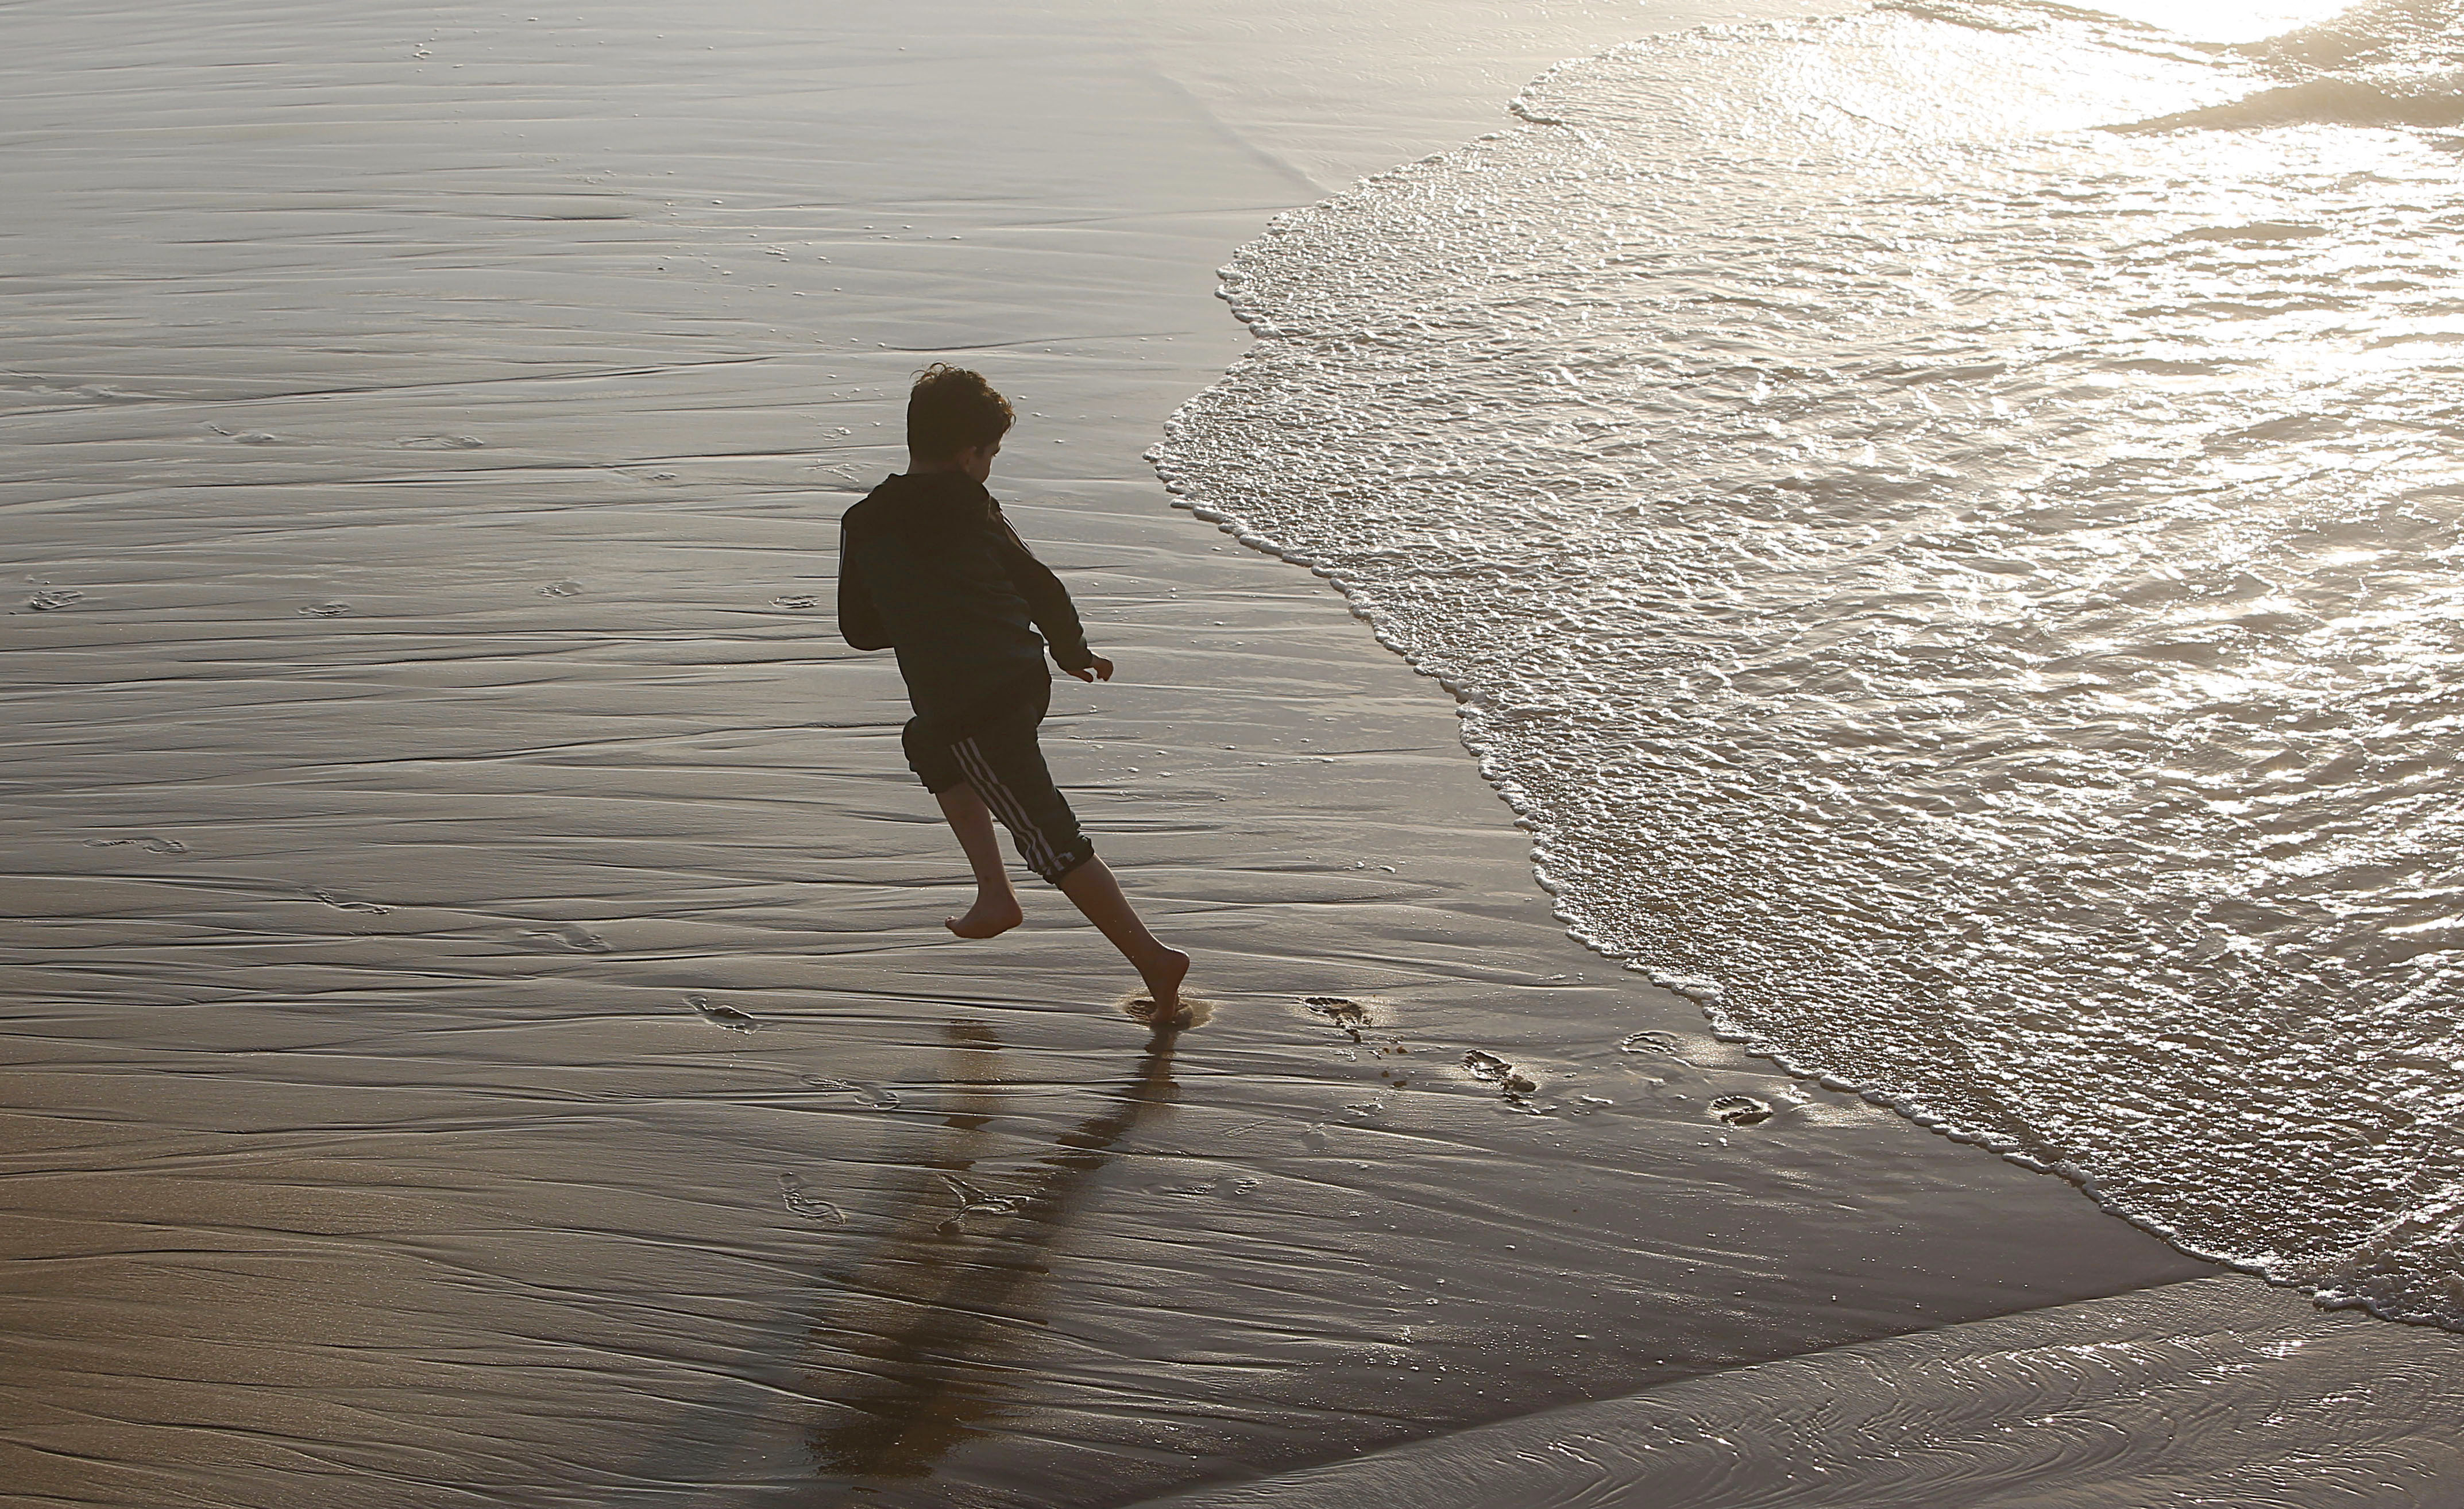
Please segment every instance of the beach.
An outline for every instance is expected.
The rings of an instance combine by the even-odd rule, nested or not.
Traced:
[[[0,373],[9,559],[8,1251],[14,1342],[0,1476],[27,1505],[1509,1503],[1864,1504],[2452,1503],[2455,1336],[2337,1311],[2185,1254],[2041,1174],[1715,1038],[1701,1006],[1571,939],[1442,688],[1384,649],[1331,586],[1177,509],[1144,453],[1248,346],[1214,274],[1277,214],[1488,131],[1546,67],[1646,34],[1779,11],[1457,3],[1402,8],[802,7],[734,0],[687,14],[648,7],[19,6],[2,101],[13,328]],[[1046,888],[1000,941],[952,941],[965,866],[900,756],[897,672],[834,632],[836,517],[903,458],[898,421],[910,374],[933,360],[980,367],[1021,412],[991,484],[1023,535],[1069,585],[1112,683],[1057,682],[1045,745],[1090,833],[1160,936],[1194,954],[1198,1027],[1155,1040],[1123,1013],[1135,979]]]

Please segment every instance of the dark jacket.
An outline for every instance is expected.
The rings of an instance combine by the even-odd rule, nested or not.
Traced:
[[[1015,692],[1023,680],[1045,677],[1045,645],[1064,670],[1085,670],[1094,659],[1066,588],[1026,548],[984,486],[957,472],[891,476],[843,516],[839,583],[839,624],[845,640],[861,651],[893,647],[917,716],[954,723]]]

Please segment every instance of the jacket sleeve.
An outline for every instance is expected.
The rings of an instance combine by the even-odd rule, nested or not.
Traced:
[[[843,532],[838,575],[838,614],[841,636],[853,648],[866,651],[892,648],[894,640],[883,619],[865,574],[859,569],[859,552],[852,547],[852,542]]]
[[[995,552],[1010,580],[1028,607],[1030,617],[1046,639],[1053,660],[1067,672],[1087,670],[1095,658],[1086,642],[1083,629],[1067,591],[1058,578],[1033,555],[1005,519],[996,515]]]

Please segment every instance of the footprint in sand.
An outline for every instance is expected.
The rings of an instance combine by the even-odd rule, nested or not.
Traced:
[[[773,599],[771,606],[781,610],[796,611],[808,610],[822,606],[822,597],[805,594],[781,595]]]
[[[571,579],[565,579],[540,587],[538,590],[539,595],[554,598],[568,598],[580,595],[585,590],[582,583]]]
[[[900,1102],[896,1094],[879,1085],[821,1076],[808,1075],[801,1076],[804,1084],[826,1092],[853,1094],[866,1104],[878,1109],[894,1109]]]
[[[188,852],[186,844],[178,840],[150,834],[141,836],[88,839],[84,846],[98,848],[141,845],[149,853],[161,854],[174,854]]]
[[[762,1025],[759,1019],[733,1008],[710,1002],[707,997],[696,994],[684,997],[684,1003],[703,1020],[733,1032],[750,1033]]]
[[[1354,1042],[1363,1041],[1362,1029],[1371,1025],[1367,1008],[1350,999],[1331,996],[1309,996],[1301,998],[1301,1003],[1313,1013],[1323,1016],[1331,1024],[1344,1030]]]
[[[339,602],[327,602],[299,608],[296,610],[298,615],[323,619],[336,618],[348,615],[352,610],[349,605]]]
[[[68,608],[84,599],[84,594],[77,589],[39,589],[27,598],[27,607],[35,611],[52,611]]]
[[[1023,1195],[994,1195],[946,1173],[939,1176],[960,1203],[957,1211],[939,1225],[936,1231],[947,1235],[959,1230],[966,1217],[972,1214],[1014,1215],[1026,1201]]]
[[[382,904],[346,899],[322,889],[311,888],[307,893],[310,898],[324,905],[339,910],[368,915],[387,915],[393,908]]]
[[[432,434],[398,438],[396,443],[399,448],[425,451],[451,451],[484,448],[484,442],[474,436]]]
[[[567,924],[560,927],[534,929],[517,929],[519,936],[554,948],[595,954],[605,954],[613,951],[612,946],[597,934],[578,924]]]
[[[1513,1065],[1496,1055],[1478,1050],[1466,1051],[1463,1060],[1463,1066],[1476,1079],[1500,1086],[1502,1094],[1510,1098],[1528,1096],[1537,1091],[1536,1082]]]
[[[1717,1120],[1727,1125],[1744,1126],[1758,1124],[1771,1119],[1776,1112],[1771,1104],[1750,1096],[1729,1095],[1717,1098],[1708,1102],[1709,1113]]]
[[[779,1177],[783,1202],[789,1210],[806,1218],[846,1224],[846,1218],[842,1210],[833,1204],[809,1193],[803,1180],[791,1173],[781,1173]]]
[[[1674,1032],[1655,1031],[1637,1032],[1621,1040],[1617,1046],[1619,1052],[1632,1054],[1648,1054],[1667,1057],[1677,1063],[1690,1068],[1694,1066],[1677,1053],[1683,1042]]]

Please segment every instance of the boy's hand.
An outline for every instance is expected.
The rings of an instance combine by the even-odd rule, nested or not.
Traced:
[[[1113,663],[1102,656],[1094,656],[1088,668],[1071,670],[1067,673],[1083,681],[1111,680],[1113,671]]]

